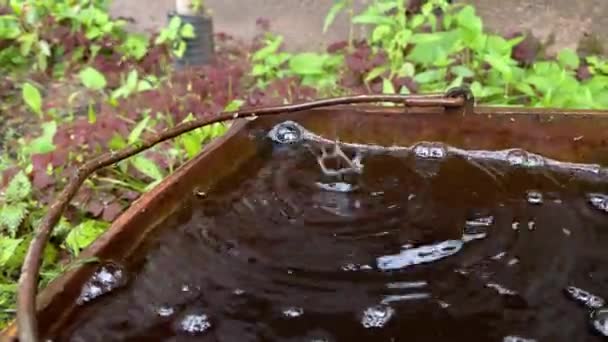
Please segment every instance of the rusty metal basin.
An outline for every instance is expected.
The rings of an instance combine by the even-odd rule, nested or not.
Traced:
[[[421,142],[439,142],[457,149],[495,151],[519,149],[542,156],[551,160],[592,165],[595,173],[606,175],[608,163],[608,112],[541,109],[429,105],[405,107],[363,104],[316,108],[269,116],[259,116],[254,120],[236,119],[227,134],[209,144],[200,155],[184,165],[155,188],[136,201],[112,224],[111,228],[81,254],[78,258],[84,260],[95,257],[102,261],[128,265],[140,262],[150,244],[150,238],[162,230],[168,220],[180,221],[180,209],[186,199],[192,196],[204,196],[224,186],[228,179],[233,180],[243,166],[254,161],[263,141],[270,130],[281,122],[292,121],[309,131],[330,141],[337,140],[345,144],[359,144],[385,147],[398,146],[412,146]],[[85,263],[61,276],[38,294],[36,319],[38,335],[42,338],[58,335],[73,318],[79,307],[77,301],[84,285],[98,268],[98,264]],[[3,332],[3,341],[17,340],[18,326],[14,324]]]

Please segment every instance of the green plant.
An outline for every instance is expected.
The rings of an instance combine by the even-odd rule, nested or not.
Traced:
[[[173,16],[170,21],[168,26],[162,29],[155,41],[156,44],[168,44],[172,47],[172,51],[175,56],[181,58],[185,52],[187,45],[185,40],[195,38],[195,34],[194,27],[188,23],[183,23],[179,16]]]

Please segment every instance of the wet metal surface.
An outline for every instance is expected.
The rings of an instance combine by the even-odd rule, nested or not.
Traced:
[[[252,157],[235,172],[208,188],[182,191],[178,209],[159,225],[127,260],[102,266],[87,283],[78,288],[79,304],[62,325],[53,327],[47,335],[55,341],[515,341],[601,341],[608,332],[608,266],[608,176],[598,152],[606,152],[605,137],[594,135],[583,144],[558,135],[590,132],[579,125],[544,125],[533,132],[511,128],[534,126],[534,119],[520,118],[493,125],[495,131],[482,133],[483,126],[467,126],[478,119],[454,119],[450,124],[432,126],[433,118],[423,119],[428,126],[417,125],[415,120],[383,118],[382,125],[365,127],[367,115],[346,124],[338,114],[329,125],[321,112],[304,117],[292,116],[298,123],[279,120],[272,125],[259,121],[247,134]],[[451,135],[463,129],[471,135]]]

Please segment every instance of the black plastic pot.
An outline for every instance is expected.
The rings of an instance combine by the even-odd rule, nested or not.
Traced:
[[[168,14],[168,20],[170,21],[174,16],[178,16],[182,22],[191,24],[194,28],[195,38],[189,39],[185,39],[186,43],[186,50],[181,58],[176,58],[174,62],[174,66],[179,69],[190,66],[194,66],[207,64],[211,62],[213,58],[215,49],[213,37],[213,22],[211,17],[204,15],[181,15],[173,11]]]

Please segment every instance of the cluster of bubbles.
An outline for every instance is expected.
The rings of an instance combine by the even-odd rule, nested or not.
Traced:
[[[78,305],[81,305],[91,301],[118,288],[126,284],[126,273],[120,265],[109,263],[100,267],[83,287],[80,295],[76,301]]]

